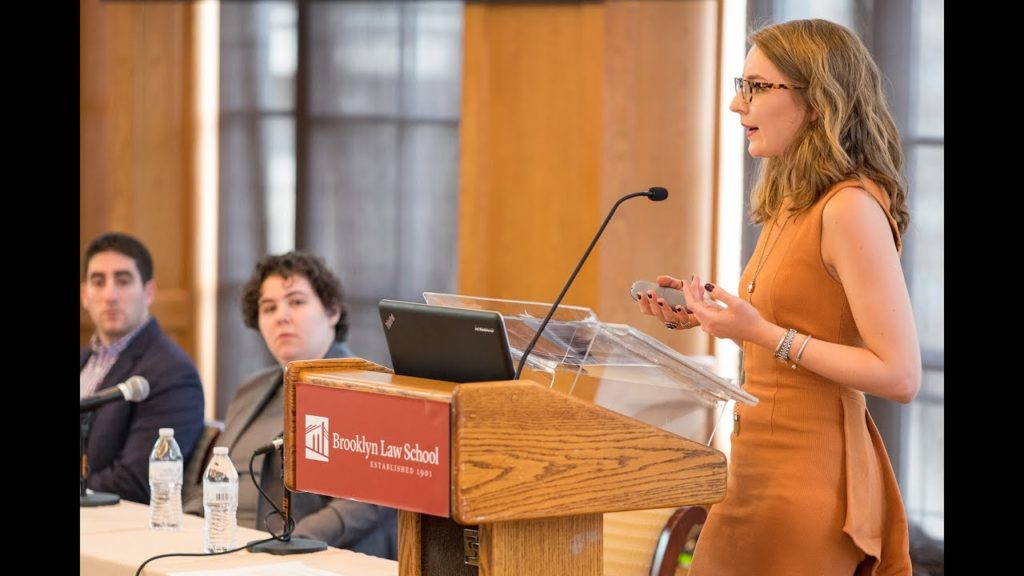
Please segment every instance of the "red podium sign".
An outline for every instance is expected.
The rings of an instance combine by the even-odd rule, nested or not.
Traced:
[[[296,388],[296,490],[352,499],[443,517],[450,517],[449,489],[450,485],[450,405],[442,402],[299,384]]]

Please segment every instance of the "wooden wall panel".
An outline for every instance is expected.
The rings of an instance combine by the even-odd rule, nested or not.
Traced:
[[[599,4],[465,4],[463,91],[460,151],[459,289],[464,293],[492,297],[552,301],[600,223],[598,212],[601,159],[600,122],[594,121],[601,116],[602,12]],[[569,301],[592,306],[596,301],[596,269],[588,266],[579,279]]]
[[[713,209],[716,140],[715,125],[716,110],[718,5],[716,1],[684,0],[642,1],[606,3],[606,66],[602,205],[610,205],[623,194],[659,185],[669,189],[669,198],[659,204],[639,199],[623,205],[609,226],[600,253],[598,315],[605,322],[627,323],[689,354],[707,354],[709,340],[700,330],[669,332],[662,324],[637,312],[636,305],[624,295],[636,279],[654,280],[660,273],[686,278],[695,272],[706,278],[712,277]]]
[[[193,120],[192,89],[193,63],[191,35],[192,10],[191,3],[120,3],[80,0],[80,257],[91,239],[104,232],[118,230],[136,235],[147,245],[154,259],[157,298],[151,310],[169,334],[195,359],[195,309],[193,291]],[[80,312],[80,335],[83,345],[93,329],[85,311]]]
[[[507,3],[468,3],[465,14],[463,111],[461,121],[459,290],[465,294],[552,302],[613,203],[624,194],[662,185],[670,190],[669,200],[657,204],[638,197],[621,206],[564,302],[593,308],[604,321],[629,323],[689,354],[708,353],[708,339],[698,330],[681,336],[640,315],[627,295],[631,282],[667,273],[688,277],[693,271],[709,277],[712,267],[717,51],[720,12],[716,0],[641,0],[624,2],[529,4]]]

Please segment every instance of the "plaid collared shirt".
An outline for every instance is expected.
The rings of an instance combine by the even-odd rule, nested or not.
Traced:
[[[150,318],[128,334],[107,346],[103,345],[97,334],[94,333],[90,340],[90,345],[92,349],[92,353],[80,373],[80,399],[84,398],[93,394],[129,343],[151,320]]]

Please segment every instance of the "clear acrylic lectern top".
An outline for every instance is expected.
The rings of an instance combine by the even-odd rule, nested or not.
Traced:
[[[703,365],[628,325],[604,323],[588,308],[560,305],[528,358],[522,377],[532,380],[706,445],[710,444],[717,424],[730,400],[753,405],[759,401],[729,380],[716,375]],[[523,352],[550,308],[550,304],[425,292],[424,299],[428,304],[499,312],[503,317],[514,362],[518,365]]]

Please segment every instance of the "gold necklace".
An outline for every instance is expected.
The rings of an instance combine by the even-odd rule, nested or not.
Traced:
[[[752,301],[752,294],[756,286],[756,280],[760,272],[768,257],[781,237],[783,230],[794,213],[790,213],[779,228],[779,231],[774,240],[769,246],[775,227],[774,222],[765,240],[765,244],[763,249],[757,266],[750,281],[746,287],[748,302]]]

